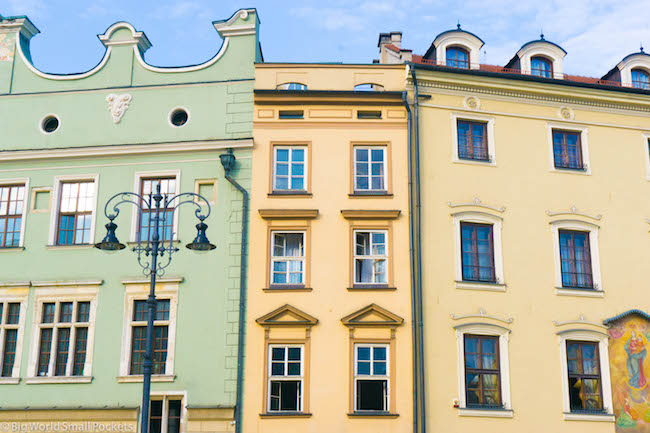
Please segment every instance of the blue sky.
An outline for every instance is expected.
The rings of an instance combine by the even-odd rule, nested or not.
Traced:
[[[145,55],[149,63],[162,66],[200,63],[211,58],[222,43],[211,24],[213,20],[226,18],[241,7],[257,7],[261,20],[261,42],[266,61],[316,62],[321,61],[365,63],[377,57],[378,32],[403,31],[403,47],[422,55],[439,32],[455,27],[458,19],[464,28],[480,36],[486,43],[481,62],[504,65],[524,42],[538,38],[541,28],[548,39],[560,44],[569,53],[565,59],[565,73],[601,76],[613,67],[627,54],[638,51],[641,42],[645,42],[650,53],[650,0],[542,0],[468,0],[455,2],[435,0],[360,0],[356,1],[322,0],[283,1],[275,0],[247,1],[213,0],[1,0],[0,15],[28,15],[42,33],[32,39],[32,56],[37,67],[47,72],[66,73],[85,71],[97,65],[105,50],[96,37],[114,22],[124,20],[147,34],[153,46]]]

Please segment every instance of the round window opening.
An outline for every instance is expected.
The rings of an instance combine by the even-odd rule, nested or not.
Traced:
[[[43,120],[41,124],[42,130],[46,133],[51,133],[58,129],[59,125],[59,121],[57,117],[53,116],[48,116],[43,119]]]
[[[187,111],[183,109],[177,109],[172,112],[171,117],[171,122],[174,126],[178,127],[182,126],[187,123],[189,117]]]

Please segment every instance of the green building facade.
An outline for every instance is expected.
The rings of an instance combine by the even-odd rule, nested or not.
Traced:
[[[114,24],[98,37],[107,50],[98,65],[88,72],[71,75],[46,74],[33,66],[29,49],[30,39],[39,32],[27,17],[0,17],[0,309],[0,422],[23,431],[137,431],[142,391],[143,305],[149,286],[132,250],[109,254],[92,247],[105,235],[104,207],[109,198],[122,191],[145,192],[159,183],[165,192],[199,192],[211,202],[207,236],[218,248],[203,255],[183,248],[195,238],[197,221],[191,206],[181,206],[165,233],[172,233],[179,250],[157,285],[158,307],[156,321],[152,407],[152,432],[173,433],[179,427],[184,433],[235,431],[235,405],[238,389],[237,380],[243,195],[225,177],[219,156],[232,148],[237,162],[230,176],[248,190],[251,174],[254,62],[262,59],[258,36],[259,21],[255,9],[242,9],[226,20],[213,23],[223,42],[216,56],[201,65],[163,68],[147,64],[143,56],[150,45],[146,35],[124,22]],[[132,247],[147,219],[124,206],[116,220],[118,239]]]

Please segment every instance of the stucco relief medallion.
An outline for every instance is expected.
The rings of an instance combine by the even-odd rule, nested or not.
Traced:
[[[465,107],[471,109],[476,110],[480,109],[480,101],[481,100],[476,97],[472,96],[469,96],[465,98],[463,102]]]
[[[106,98],[108,105],[108,109],[111,113],[114,125],[115,124],[119,123],[125,112],[128,109],[130,101],[132,100],[132,96],[129,94],[115,95],[117,94],[109,94]]]
[[[569,107],[561,107],[558,112],[558,115],[562,118],[566,120],[573,120],[574,118],[574,111]]]

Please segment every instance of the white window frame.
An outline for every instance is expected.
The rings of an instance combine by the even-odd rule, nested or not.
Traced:
[[[547,134],[549,154],[549,171],[559,173],[583,175],[591,175],[591,168],[588,141],[588,127],[569,123],[547,122]],[[584,170],[578,170],[558,168],[555,167],[554,149],[553,142],[553,130],[559,130],[580,133],[580,138],[581,148]]]
[[[97,203],[99,192],[99,174],[89,174],[85,175],[75,175],[55,176],[52,194],[52,204],[50,212],[50,224],[48,242],[48,246],[63,248],[75,248],[92,246],[95,242],[95,234],[97,207]],[[79,182],[81,181],[94,182],[95,188],[95,193],[92,206],[91,217],[90,238],[88,244],[58,245],[56,241],[57,234],[57,221],[59,216],[60,204],[61,184],[67,182]]]
[[[140,281],[122,281],[125,285],[124,310],[121,359],[120,360],[120,374],[117,378],[118,382],[143,382],[143,375],[134,375],[130,374],[132,331],[133,326],[140,326],[140,322],[133,322],[134,301],[148,299],[149,285]],[[156,300],[170,299],[169,321],[155,321],[156,325],[168,325],[168,338],[167,355],[165,367],[165,374],[152,374],[152,382],[171,382],[175,380],[174,361],[176,337],[176,326],[178,302],[178,284],[174,282],[167,284],[163,278],[156,287]]]
[[[390,375],[390,368],[391,364],[390,355],[390,345],[385,343],[355,343],[353,348],[354,352],[354,368],[353,401],[355,413],[376,412],[374,411],[361,410],[357,408],[357,403],[358,389],[357,384],[359,380],[386,380],[386,385],[385,408],[382,412],[390,412],[390,394],[391,390]],[[358,370],[358,347],[365,347],[370,348],[371,357],[370,362],[371,372],[374,372],[374,364],[373,366],[374,353],[373,349],[379,347],[386,349],[386,375],[375,375],[371,373],[370,375],[359,375]]]
[[[456,250],[455,258],[456,266],[456,278],[455,283],[457,289],[481,290],[494,291],[506,291],[506,286],[504,278],[503,263],[502,228],[503,218],[483,212],[473,211],[463,211],[452,214],[454,227],[455,246]],[[471,223],[488,224],[493,225],[493,248],[496,283],[468,281],[463,281],[462,266],[461,222]]]
[[[302,230],[272,230],[271,232],[270,271],[269,273],[270,279],[269,285],[274,286],[293,286],[298,285],[305,286],[306,270],[306,231]],[[302,256],[274,256],[275,248],[275,236],[285,234],[302,234]],[[289,262],[296,262],[301,260],[302,264],[302,283],[293,283],[289,282]],[[274,264],[277,262],[287,262],[287,283],[274,283]],[[286,252],[286,245],[285,247],[285,254]]]
[[[164,421],[161,425],[161,433],[168,433],[168,404],[169,400],[181,400],[181,416],[179,433],[185,433],[186,429],[187,413],[187,391],[151,391],[150,398],[151,401],[156,400],[163,400],[163,411],[162,415]]]
[[[608,341],[609,337],[606,333],[584,329],[577,329],[573,330],[567,330],[558,332],[558,343],[560,347],[560,357],[561,364],[564,420],[603,421],[614,421],[614,417],[611,390],[611,382],[609,364]],[[568,385],[568,372],[566,346],[567,340],[574,341],[588,341],[598,343],[600,365],[601,383],[604,413],[603,415],[598,414],[572,413],[570,409],[570,399]]]
[[[23,207],[22,211],[21,220],[20,236],[19,241],[18,248],[24,248],[24,244],[26,223],[28,200],[29,193],[30,189],[30,178],[16,178],[14,179],[0,179],[0,187],[11,185],[18,185],[22,184],[24,186],[23,203]],[[7,248],[17,248],[15,247],[4,247]]]
[[[599,226],[582,221],[565,219],[550,222],[553,239],[555,278],[555,293],[558,295],[581,296],[586,297],[604,297],[600,265],[599,246]],[[566,288],[562,286],[562,279],[560,249],[559,238],[559,230],[570,230],[588,232],[589,236],[592,276],[594,286],[594,290]]]
[[[644,133],[646,134],[642,134],[643,142],[643,146],[644,150],[643,154],[645,155],[646,169],[646,180],[650,181],[650,133]]]
[[[308,152],[309,150],[307,145],[273,145],[272,174],[273,172],[272,181],[272,192],[304,192],[308,191],[308,163],[309,159]],[[289,150],[289,159],[286,163],[289,165],[288,184],[289,186],[291,183],[291,167],[293,163],[293,150],[300,149],[304,151],[303,170],[303,188],[300,189],[294,188],[281,189],[277,188],[277,182],[276,178],[277,174],[277,150]]]
[[[267,412],[272,413],[303,412],[304,408],[305,382],[305,344],[285,344],[277,343],[268,345],[268,351],[267,355],[268,359],[267,369]],[[298,403],[298,410],[296,411],[271,410],[271,396],[272,388],[271,383],[276,381],[300,381],[300,397]],[[273,348],[285,348],[285,374],[288,369],[288,348],[300,348],[300,376],[290,376],[286,374],[282,376],[272,376],[272,352]]]
[[[496,156],[494,130],[495,118],[491,116],[482,115],[478,114],[461,112],[452,112],[451,117],[452,145],[452,162],[461,164],[465,164],[487,166],[496,166]],[[459,120],[463,122],[463,120],[486,123],[486,135],[489,161],[484,161],[464,159],[459,158],[458,144],[458,126],[457,124]]]
[[[175,177],[176,186],[176,190],[175,194],[178,194],[180,190],[181,170],[166,170],[162,171],[135,172],[133,192],[142,195],[140,188],[142,180],[147,178],[168,177]],[[138,207],[133,205],[131,210],[132,222],[130,236],[130,242],[134,243],[138,242],[137,234],[140,222],[139,211]],[[175,243],[178,239],[178,221],[179,219],[178,212],[175,211],[173,215],[173,229],[172,238]]]
[[[513,413],[511,400],[510,383],[509,358],[509,342],[510,330],[502,326],[486,323],[469,323],[459,325],[453,328],[456,330],[458,361],[458,402],[459,416],[472,416],[506,418],[513,418]],[[499,341],[499,353],[500,369],[502,410],[474,408],[467,408],[466,398],[464,340],[465,334],[492,336],[498,337]]]
[[[6,288],[0,289],[0,304],[4,304],[2,315],[0,315],[0,369],[2,368],[6,331],[8,329],[18,329],[17,336],[15,357],[11,375],[7,377],[0,377],[0,384],[17,384],[20,379],[20,369],[23,349],[23,344],[26,320],[28,292],[27,285],[24,290],[18,291],[14,288]],[[17,325],[9,325],[5,324],[6,319],[8,312],[8,303],[20,303],[19,321]]]
[[[94,339],[97,305],[98,284],[88,285],[81,285],[73,289],[61,288],[54,284],[44,287],[35,287],[34,292],[34,307],[32,319],[32,331],[31,354],[28,367],[28,376],[25,380],[26,383],[90,383],[92,379],[92,369],[94,349]],[[46,327],[55,329],[60,325],[71,328],[69,352],[72,356],[68,356],[66,371],[71,373],[74,354],[74,334],[72,330],[76,322],[77,302],[90,302],[90,312],[87,324],[88,332],[86,347],[86,358],[82,376],[54,376],[54,370],[56,359],[57,333],[53,331],[49,364],[47,376],[37,376],[43,305],[47,303],[55,303],[55,315],[54,322]],[[58,319],[60,312],[60,304],[66,302],[73,302],[73,322],[58,324]]]
[[[373,229],[369,228],[367,229],[357,229],[353,230],[352,248],[353,262],[352,264],[353,268],[353,285],[362,287],[365,286],[388,285],[391,280],[389,272],[390,272],[389,264],[390,256],[389,233],[387,229]],[[371,259],[375,260],[378,259],[385,259],[385,282],[357,282],[357,272],[356,261],[358,258]],[[372,233],[383,233],[385,241],[385,255],[357,255],[357,248],[356,237],[358,233],[370,233],[370,249],[372,253]],[[373,280],[375,279],[374,266],[373,267]]]
[[[354,193],[384,193],[388,192],[388,172],[387,174],[388,166],[388,145],[367,145],[355,144],[352,146],[353,160],[353,170],[352,168],[353,176],[352,183]],[[369,189],[358,189],[356,181],[357,177],[357,157],[356,153],[357,149],[368,150],[368,171]],[[376,150],[381,148],[383,155],[383,184],[384,188],[380,189],[373,189],[372,186],[372,173],[371,175],[372,165],[371,156],[372,150]]]

